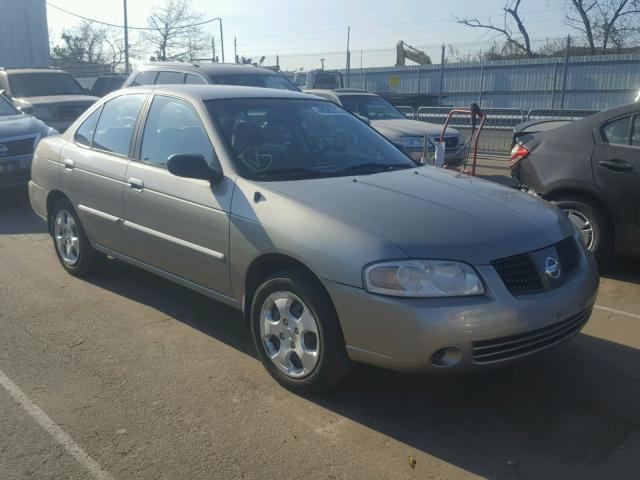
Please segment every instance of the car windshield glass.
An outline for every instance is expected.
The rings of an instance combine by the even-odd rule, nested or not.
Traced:
[[[360,120],[334,104],[326,101],[294,99],[256,99],[213,100],[206,102],[209,112],[221,131],[230,149],[240,174],[248,178],[260,180],[280,180],[377,173],[398,169],[412,168],[417,165],[391,143]]]
[[[278,89],[283,90],[299,91],[297,87],[291,83],[288,79],[276,74],[272,75],[254,74],[244,74],[240,75],[232,75],[216,76],[211,78],[212,83],[224,85],[249,86]]]
[[[390,104],[380,97],[373,95],[340,95],[340,99],[345,109],[353,113],[367,118],[371,120],[405,119],[404,115],[397,110]]]
[[[20,98],[21,97],[50,96],[55,95],[83,95],[85,94],[81,87],[71,75],[51,72],[39,72],[35,73],[17,73],[9,75],[10,91],[12,96]]]
[[[11,102],[4,97],[0,95],[0,116],[4,116],[15,115],[18,113],[17,111]]]

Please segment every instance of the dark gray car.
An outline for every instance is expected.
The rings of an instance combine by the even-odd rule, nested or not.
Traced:
[[[86,275],[108,255],[146,269],[243,311],[249,322],[257,352],[269,372],[282,384],[300,393],[333,386],[346,373],[350,360],[413,372],[452,372],[485,368],[544,350],[577,334],[588,319],[599,287],[596,265],[571,222],[558,209],[533,196],[457,172],[415,164],[379,133],[337,105],[302,93],[260,88],[185,85],[120,90],[102,99],[62,136],[44,140],[37,148],[29,191],[32,207],[48,223],[59,262],[70,274]]]
[[[85,90],[69,73],[59,70],[40,68],[27,68],[5,69],[0,68],[0,90],[4,90],[18,108],[25,113],[31,114],[59,131],[64,132],[68,126],[90,106],[96,101],[97,97],[89,95]]]
[[[36,145],[42,138],[59,133],[54,129],[49,127],[41,121],[29,115],[20,112],[7,98],[0,94],[0,191],[15,187],[25,186],[29,180],[32,157]]]
[[[512,175],[519,184],[554,202],[567,213],[569,217],[580,230],[589,249],[605,258],[614,250],[623,254],[640,255],[640,104],[635,103],[605,111],[548,131],[522,136],[512,151],[511,167]]]

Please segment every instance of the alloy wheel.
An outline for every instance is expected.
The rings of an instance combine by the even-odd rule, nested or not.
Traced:
[[[294,378],[301,378],[309,375],[317,365],[321,347],[317,321],[311,309],[296,295],[287,291],[277,291],[268,296],[264,302],[260,312],[260,333],[263,346],[270,360],[277,368],[288,376]]]
[[[58,211],[54,221],[54,233],[56,245],[59,254],[64,262],[71,266],[75,265],[78,261],[80,252],[80,244],[78,228],[72,214],[66,208]]]
[[[573,209],[564,209],[564,210],[568,217],[574,225],[580,232],[583,240],[588,249],[591,250],[593,246],[595,237],[594,232],[593,226],[589,218],[583,213],[577,210]]]

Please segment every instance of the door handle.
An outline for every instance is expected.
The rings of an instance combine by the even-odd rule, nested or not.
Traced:
[[[64,165],[65,170],[70,171],[74,170],[75,166],[75,162],[73,160],[69,159],[64,159],[63,163]]]
[[[144,188],[144,184],[143,180],[134,177],[130,177],[127,181],[130,189],[138,191],[142,191]]]
[[[611,170],[616,171],[624,172],[633,170],[633,165],[628,162],[624,160],[618,159],[614,159],[610,160],[601,160],[597,163],[602,166]]]

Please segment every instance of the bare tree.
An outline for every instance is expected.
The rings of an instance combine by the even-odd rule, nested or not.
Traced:
[[[640,32],[640,0],[568,0],[566,6],[567,10],[566,21],[569,26],[585,34],[591,54],[595,54],[599,48],[604,54],[612,43],[618,48],[622,48],[629,39],[637,36]]]
[[[105,45],[105,41],[107,37],[107,32],[104,27],[96,26],[89,21],[84,21],[78,26],[62,33],[61,38],[64,44],[54,46],[52,50],[52,58],[65,61],[71,64],[96,64],[105,63],[106,56]]]
[[[473,28],[481,28],[497,32],[505,38],[508,46],[515,47],[526,54],[529,57],[534,57],[535,55],[531,48],[530,37],[526,28],[523,20],[518,10],[521,4],[521,0],[510,0],[503,8],[505,15],[503,26],[496,26],[490,22],[486,23],[482,23],[477,17],[469,18],[458,18],[457,22]],[[517,30],[515,34],[510,24],[513,21]]]
[[[193,58],[206,47],[201,26],[196,24],[202,22],[203,16],[199,13],[192,11],[190,0],[166,0],[163,5],[155,8],[147,20],[148,25],[152,30],[144,32],[142,37],[153,46],[155,50],[155,58],[162,61],[179,58]]]

